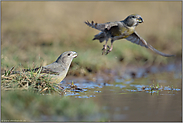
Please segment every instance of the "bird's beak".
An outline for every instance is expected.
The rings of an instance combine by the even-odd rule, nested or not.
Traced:
[[[143,23],[144,22],[142,18],[140,17],[137,19],[138,23]]]
[[[75,52],[73,54],[74,59],[75,58],[79,55]]]

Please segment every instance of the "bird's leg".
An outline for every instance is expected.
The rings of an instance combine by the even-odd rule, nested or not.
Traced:
[[[111,52],[113,48],[113,44],[114,40],[112,38],[111,40],[111,47],[110,47],[108,51],[107,49],[106,55],[110,52]]]
[[[113,44],[111,42],[111,46],[109,50],[107,50],[106,55],[110,52],[111,52],[113,48]]]
[[[105,45],[103,45],[103,49],[101,50],[103,50],[102,55],[104,54],[105,51],[106,53],[107,45],[108,40],[107,39]]]

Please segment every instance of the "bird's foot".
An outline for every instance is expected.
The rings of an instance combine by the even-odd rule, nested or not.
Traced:
[[[108,50],[107,50],[106,54],[104,55],[106,55],[110,52],[112,51]]]
[[[102,56],[105,52],[107,56],[108,53],[105,51],[107,50],[108,52],[110,48],[107,44],[107,46],[103,45],[103,47],[102,52],[103,50],[102,54]],[[107,49],[108,47],[108,51]]]
[[[106,49],[104,47],[102,50],[102,55],[105,53]]]
[[[108,45],[108,49],[105,55],[106,55],[110,52],[112,51],[112,47],[109,47]]]

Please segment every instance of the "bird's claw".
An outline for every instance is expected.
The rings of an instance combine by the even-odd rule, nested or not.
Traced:
[[[102,54],[103,56],[104,52],[106,56],[110,51],[110,47],[107,45],[107,48],[106,47],[104,44],[102,50],[103,51]],[[106,50],[108,47],[107,53]]]
[[[102,49],[102,52],[103,50],[102,55],[104,54],[106,50],[104,46]]]
[[[107,50],[106,54],[104,55],[106,55],[110,52],[112,51],[108,50]]]

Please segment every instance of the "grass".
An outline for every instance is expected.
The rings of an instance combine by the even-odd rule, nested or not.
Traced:
[[[133,64],[137,62],[142,65],[144,64],[144,59],[147,59],[149,63],[153,62],[159,64],[161,63],[166,64],[181,58],[181,6],[180,2],[70,2],[4,2],[2,4],[2,37],[1,60],[1,65],[2,69],[9,69],[14,66],[19,70],[19,66],[24,68],[44,65],[52,63],[63,51],[72,50],[78,52],[78,57],[73,62],[73,66],[77,64],[78,66],[78,70],[84,68],[84,69],[91,68],[94,72],[105,68],[110,69],[122,63],[125,64],[129,63]],[[100,32],[87,26],[84,23],[85,20],[93,20],[101,23],[111,21],[121,20],[132,13],[137,13],[141,15],[145,22],[137,27],[136,31],[154,47],[163,52],[176,55],[176,58],[166,58],[158,55],[145,48],[142,48],[125,40],[115,41],[113,51],[105,57],[101,55],[102,44],[97,41],[92,41],[94,34]],[[122,58],[124,62],[120,62]],[[71,66],[71,70],[75,68]]]
[[[8,121],[6,122],[15,121],[20,122],[25,121],[23,122],[38,121],[89,121],[102,121],[102,117],[101,120],[98,116],[99,110],[98,106],[91,100],[89,99],[75,99],[67,97],[62,97],[58,95],[40,95],[33,93],[25,91],[2,91],[1,96],[2,96],[1,101],[1,121]]]
[[[12,67],[12,69],[10,70],[5,72],[1,77],[1,88],[3,91],[16,90],[22,90],[36,93],[41,94],[50,94],[55,93],[60,94],[64,94],[65,92],[60,86],[51,81],[51,78],[48,76],[41,76],[39,72],[36,75],[35,73],[31,71],[32,72],[20,72],[12,74],[14,72]]]

